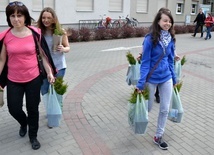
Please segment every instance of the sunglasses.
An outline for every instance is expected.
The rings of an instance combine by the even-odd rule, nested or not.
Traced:
[[[15,5],[19,6],[23,6],[24,4],[22,2],[14,1],[16,2],[11,2],[10,1],[9,6],[15,6]]]

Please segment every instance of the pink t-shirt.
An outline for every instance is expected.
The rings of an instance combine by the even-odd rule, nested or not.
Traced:
[[[6,50],[8,57],[8,79],[14,82],[25,83],[23,82],[28,82],[32,80],[38,76],[39,74],[38,64],[37,57],[34,40],[32,35],[31,35],[21,38],[15,36],[9,31],[5,37],[4,41],[5,47],[6,45]]]

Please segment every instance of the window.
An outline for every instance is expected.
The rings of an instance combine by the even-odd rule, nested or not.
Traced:
[[[184,5],[184,1],[182,0],[177,0],[176,10],[176,14],[182,14],[183,13]]]
[[[5,11],[6,6],[10,3],[9,2],[8,0],[1,0],[0,11]]]
[[[45,7],[50,7],[54,9],[55,8],[54,5],[54,0],[49,1],[51,0],[46,1],[48,0],[32,0],[32,5],[33,11],[40,11]]]
[[[109,0],[109,11],[122,11],[123,9],[123,0]]]
[[[50,7],[54,9],[55,8],[54,5],[54,1],[53,0],[49,1],[45,0],[40,1],[42,0],[32,0],[32,3],[33,11],[40,11],[45,7]]]
[[[193,15],[195,15],[197,11],[197,8],[198,4],[197,3],[199,2],[192,1],[191,10],[190,14],[191,13]]]
[[[138,12],[147,13],[148,9],[148,0],[137,0],[136,7],[136,11]]]
[[[93,11],[93,7],[94,5],[93,6],[94,1],[92,0],[77,0],[76,3],[76,11]]]

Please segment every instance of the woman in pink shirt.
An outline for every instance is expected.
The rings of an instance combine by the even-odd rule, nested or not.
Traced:
[[[15,2],[10,2],[6,8],[6,14],[8,25],[10,28],[0,34],[0,40],[3,41],[0,56],[0,73],[2,74],[3,69],[6,64],[7,68],[7,96],[8,108],[10,113],[18,122],[21,126],[18,134],[23,138],[26,134],[28,125],[28,133],[32,149],[36,150],[40,148],[40,144],[37,138],[37,134],[39,126],[39,112],[38,108],[40,101],[40,90],[42,82],[39,71],[34,39],[32,33],[32,29],[37,33],[41,35],[40,29],[36,28],[30,26],[32,19],[26,6],[22,2],[14,1]],[[52,66],[48,62],[43,53],[41,53],[44,67],[47,73],[48,82],[53,83],[55,79],[53,75]],[[24,94],[26,98],[26,105],[27,115],[23,110],[23,98]],[[3,87],[1,84],[1,90]]]

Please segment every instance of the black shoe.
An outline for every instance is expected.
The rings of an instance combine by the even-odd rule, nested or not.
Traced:
[[[206,40],[207,40],[207,38],[203,38]]]
[[[163,141],[162,137],[154,137],[153,142],[158,145],[160,149],[165,150],[169,149],[168,148],[168,144],[167,143]]]
[[[27,126],[23,127],[21,126],[19,131],[19,135],[22,137],[24,137],[26,135],[27,131]]]
[[[160,99],[159,95],[157,96],[156,97],[156,102],[159,103],[160,103]]]
[[[194,33],[192,36],[195,37]]]
[[[30,142],[32,146],[32,149],[35,150],[39,149],[41,145],[40,145],[39,141],[35,138],[31,138],[33,139],[30,139]]]
[[[46,126],[50,129],[51,129],[54,128],[48,125]]]

